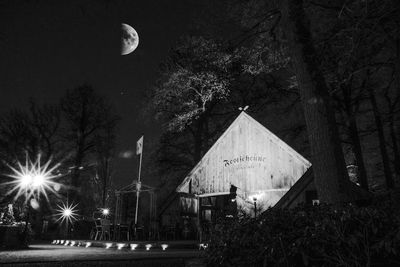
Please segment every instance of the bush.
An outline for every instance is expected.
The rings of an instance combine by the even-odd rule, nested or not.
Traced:
[[[257,218],[244,218],[237,220],[222,221],[214,228],[207,252],[208,265],[229,266],[400,266],[399,252],[400,244],[400,222],[399,211],[391,200],[385,200],[367,207],[359,207],[349,204],[341,207],[328,205],[310,206],[300,206],[293,209],[279,209],[271,208]]]

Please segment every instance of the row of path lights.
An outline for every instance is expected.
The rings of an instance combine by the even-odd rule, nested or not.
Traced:
[[[69,240],[53,240],[52,244],[58,245],[71,246],[75,246],[75,245],[79,247],[81,246],[87,248],[92,246],[92,242],[84,242]],[[122,248],[130,248],[130,250],[136,250],[139,246],[139,244],[133,243],[129,244],[125,243],[117,243],[115,244],[111,242],[109,242],[104,244],[105,249],[109,249],[115,247],[119,250],[122,250]],[[144,248],[147,252],[148,251],[154,246],[151,244],[145,244]],[[163,251],[167,249],[169,245],[167,244],[161,244],[160,246]]]

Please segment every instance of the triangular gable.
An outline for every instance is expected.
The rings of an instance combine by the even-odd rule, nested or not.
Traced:
[[[241,112],[240,114],[209,150],[192,170],[185,178],[181,184],[177,187],[176,191],[188,193],[191,185],[191,193],[200,195],[224,193],[228,192],[231,184],[235,185],[243,192],[250,194],[258,191],[273,192],[281,192],[280,197],[302,176],[311,165],[311,163],[271,132],[245,112]]]

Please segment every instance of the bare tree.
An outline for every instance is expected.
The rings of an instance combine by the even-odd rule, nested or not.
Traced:
[[[81,173],[88,170],[97,164],[93,156],[96,151],[96,146],[99,142],[98,139],[104,129],[110,129],[111,122],[115,118],[109,113],[113,111],[105,98],[95,93],[92,87],[87,85],[83,85],[67,92],[61,100],[61,108],[63,116],[65,120],[64,139],[66,143],[70,148],[71,153],[69,158],[71,174],[71,184],[75,190],[70,190],[70,199],[76,203],[80,202],[82,197],[89,198],[91,197],[83,194],[84,190],[88,185],[88,177],[84,178]]]

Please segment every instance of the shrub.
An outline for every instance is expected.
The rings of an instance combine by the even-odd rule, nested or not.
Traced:
[[[378,202],[367,207],[359,207],[349,204],[340,207],[328,205],[310,206],[299,206],[293,209],[279,209],[271,208],[255,219],[246,217],[239,220],[220,221],[215,227],[207,251],[207,259],[210,266],[329,266],[400,266],[399,252],[400,244],[400,222],[399,211],[391,200],[387,200]]]

